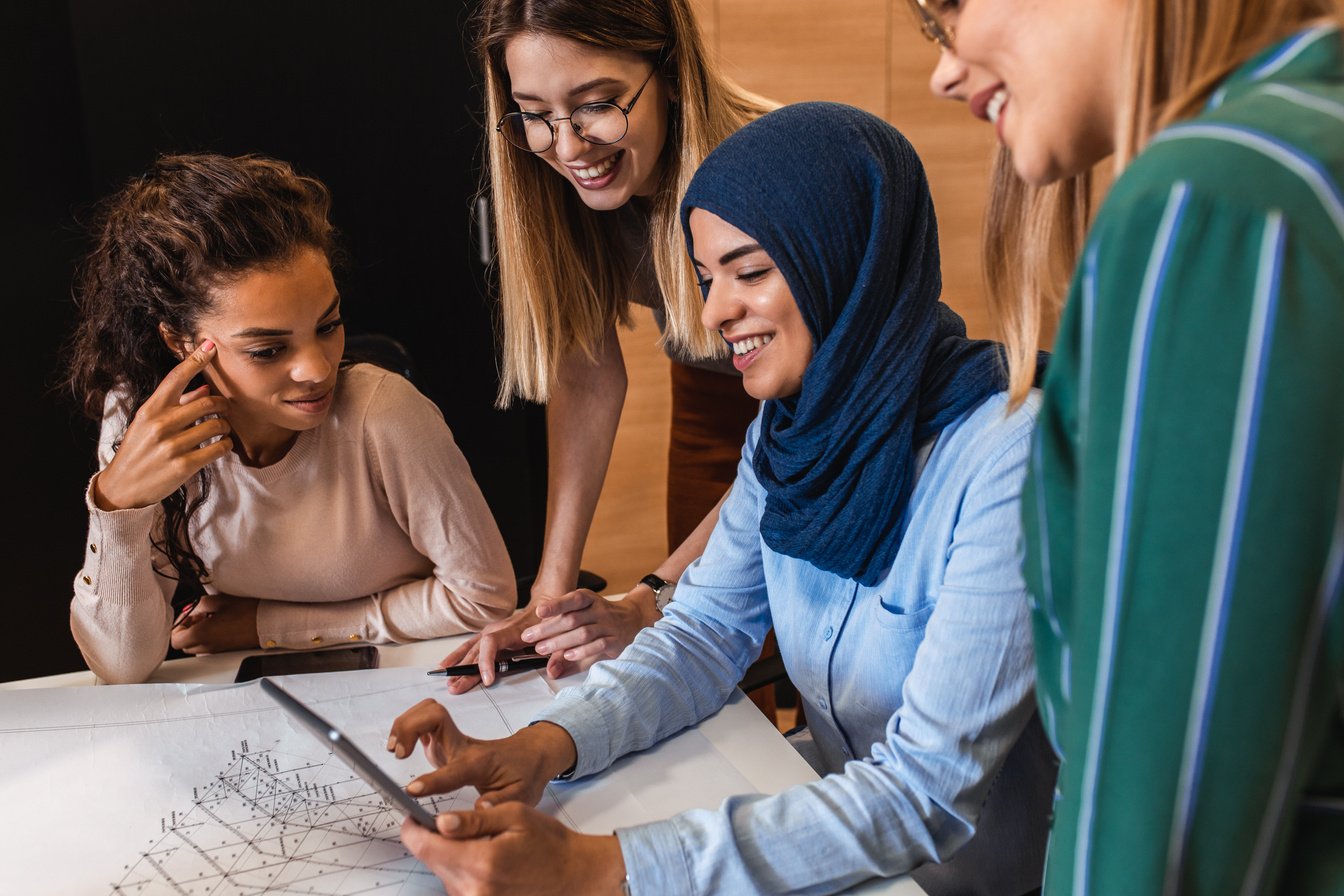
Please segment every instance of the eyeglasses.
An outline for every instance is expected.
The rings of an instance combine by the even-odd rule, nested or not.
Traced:
[[[542,113],[516,112],[505,114],[495,128],[510,144],[524,151],[538,153],[548,151],[557,140],[556,124],[566,121],[580,139],[595,145],[606,145],[616,143],[626,135],[629,125],[628,116],[657,69],[656,65],[625,107],[611,102],[588,103],[574,108],[569,117],[547,119]]]
[[[919,18],[922,33],[931,42],[935,43],[945,50],[954,51],[954,36],[953,29],[941,21],[933,10],[928,7],[928,0],[909,0],[909,4]]]

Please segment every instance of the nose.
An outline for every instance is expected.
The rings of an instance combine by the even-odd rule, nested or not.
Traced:
[[[305,383],[323,383],[329,378],[335,365],[339,363],[339,351],[333,358],[324,346],[314,342],[296,349],[293,355],[294,361],[290,369],[291,378],[296,382]]]
[[[579,137],[568,120],[554,123],[555,133],[555,138],[552,150],[561,161],[574,161],[582,156],[590,145]]]
[[[726,289],[717,288],[713,280],[707,294],[701,317],[702,323],[707,329],[718,331],[733,320],[741,316],[741,312],[728,297]]]
[[[937,98],[967,101],[966,83],[969,70],[967,65],[951,50],[940,48],[939,60],[930,77],[930,90]]]

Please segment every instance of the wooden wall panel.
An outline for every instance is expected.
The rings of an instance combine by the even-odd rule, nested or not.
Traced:
[[[996,140],[989,125],[972,117],[964,103],[934,98],[929,89],[929,78],[938,59],[937,49],[921,35],[903,0],[894,0],[889,70],[890,100],[886,118],[907,136],[924,162],[939,219],[939,237],[944,286],[944,301],[964,317],[971,335],[986,337],[994,334],[985,303],[979,251],[983,216]]]
[[[813,0],[718,0],[718,45],[726,72],[749,89],[783,103],[811,100],[830,100],[848,103],[883,116],[886,112],[888,84],[886,79],[890,0],[833,0],[822,5]]]
[[[718,51],[718,0],[688,0],[696,18],[707,46],[713,51]]]

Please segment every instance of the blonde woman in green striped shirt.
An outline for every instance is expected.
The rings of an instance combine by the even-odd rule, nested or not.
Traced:
[[[1045,883],[1046,894],[1344,893],[1344,276],[1344,12],[1332,0],[968,0],[916,3],[927,34],[943,46],[931,86],[993,124],[1023,185],[1003,181],[992,206],[996,218],[1023,226],[989,228],[987,263],[1015,350],[1014,392],[1025,395],[1041,315],[1052,299],[1049,265],[1078,254],[1047,381],[1024,501],[1028,578],[1034,597],[1039,705],[1062,761]],[[1073,240],[1085,224],[1088,171],[1110,155],[1118,176],[1076,254]]]

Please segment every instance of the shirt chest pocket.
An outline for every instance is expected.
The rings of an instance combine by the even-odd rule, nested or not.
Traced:
[[[863,601],[874,623],[881,627],[894,632],[916,632],[921,637],[934,608],[934,601],[917,595],[899,594],[893,595],[888,591],[874,591],[869,599]]]

